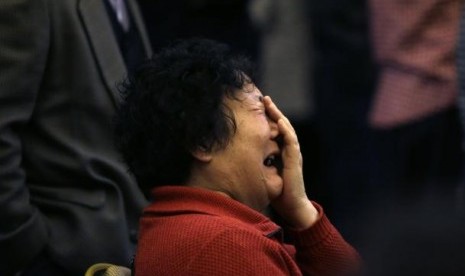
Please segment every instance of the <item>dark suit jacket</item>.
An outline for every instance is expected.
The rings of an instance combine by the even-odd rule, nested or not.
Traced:
[[[112,135],[112,118],[120,98],[115,85],[124,77],[126,68],[117,44],[102,0],[0,0],[0,271],[19,269],[31,263],[38,255],[47,254],[57,264],[69,269],[71,274],[84,273],[85,268],[95,262],[110,262],[127,265],[130,260],[137,234],[138,217],[146,201],[114,147]],[[150,48],[136,4],[131,0],[128,9],[133,15],[148,55]]]

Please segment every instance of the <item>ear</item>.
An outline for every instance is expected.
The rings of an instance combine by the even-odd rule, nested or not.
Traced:
[[[202,162],[206,162],[207,163],[211,161],[213,157],[212,153],[204,148],[202,147],[201,147],[198,149],[193,151],[192,154],[196,159]]]

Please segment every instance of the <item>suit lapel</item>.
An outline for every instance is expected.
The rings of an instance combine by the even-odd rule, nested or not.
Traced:
[[[106,84],[116,105],[121,101],[121,99],[116,86],[126,74],[126,68],[116,40],[114,36],[112,27],[107,15],[103,0],[79,0],[78,8],[82,22],[86,31],[95,55],[99,69]]]
[[[146,53],[146,54],[149,58],[152,54],[152,49],[149,40],[141,14],[137,5],[134,1],[127,1],[129,13],[133,16],[136,26],[142,40]]]

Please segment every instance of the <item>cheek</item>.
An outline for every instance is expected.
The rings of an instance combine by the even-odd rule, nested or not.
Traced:
[[[276,179],[276,181],[272,181],[274,182],[268,184],[268,197],[270,200],[271,201],[277,198],[282,194],[283,188],[283,183],[281,179]]]
[[[261,164],[260,165],[259,171],[259,176],[261,183],[266,189],[270,195],[274,194],[278,195],[281,193],[283,186],[283,181],[282,177],[278,174],[276,170],[272,169],[270,169]]]

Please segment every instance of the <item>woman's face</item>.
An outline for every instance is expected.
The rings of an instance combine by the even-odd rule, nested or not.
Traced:
[[[214,151],[212,161],[224,180],[218,190],[222,191],[231,197],[259,211],[263,210],[270,202],[281,194],[283,186],[283,181],[278,171],[280,156],[280,149],[276,140],[279,134],[277,124],[268,117],[262,100],[263,96],[259,89],[254,84],[248,84],[236,94],[236,99],[226,98],[224,103],[229,107],[234,114],[237,127],[236,132],[225,149]]]

